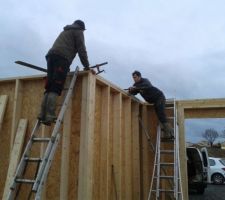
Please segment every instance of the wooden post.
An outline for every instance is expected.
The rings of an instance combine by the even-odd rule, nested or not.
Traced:
[[[78,194],[78,200],[85,200],[83,199],[91,200],[93,191],[92,192],[93,186],[93,165],[94,137],[94,124],[95,102],[95,95],[96,77],[90,73],[88,73],[88,75],[83,77],[82,84],[82,94],[81,117],[81,123],[80,140],[80,144],[79,167],[79,171]]]
[[[178,131],[179,137],[179,143],[180,147],[179,150],[180,156],[180,160],[181,180],[183,194],[184,200],[188,200],[188,185],[187,170],[187,166],[186,151],[185,134],[184,117],[184,109],[179,102],[177,108],[178,112],[177,115],[178,123],[178,127],[179,133]]]
[[[141,185],[142,189],[142,194],[141,199],[147,199],[148,197],[150,185],[151,178],[150,165],[149,143],[148,142],[145,133],[145,131],[142,127],[141,139],[141,177],[142,181]],[[149,117],[147,107],[145,104],[142,108],[142,122],[144,126],[145,129],[148,130],[149,120],[150,120]]]

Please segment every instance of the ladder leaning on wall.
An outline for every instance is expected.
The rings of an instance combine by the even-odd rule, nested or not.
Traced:
[[[157,137],[155,153],[155,158],[152,177],[150,189],[148,197],[148,200],[153,200],[153,199],[157,200],[164,199],[179,200],[183,200],[183,196],[181,184],[180,173],[180,169],[179,146],[179,138],[177,124],[177,120],[176,103],[174,99],[172,103],[166,104],[166,109],[172,109],[172,116],[169,116],[168,119],[173,122],[173,126],[175,139],[173,140],[166,140],[161,138],[161,134],[163,130],[158,125],[157,132]]]
[[[34,195],[35,200],[40,200],[44,184],[55,153],[56,148],[59,141],[60,135],[59,131],[63,120],[64,114],[67,108],[72,95],[72,93],[76,80],[78,73],[79,68],[77,67],[74,73],[72,78],[67,92],[65,95],[64,101],[60,110],[55,124],[50,138],[44,137],[38,137],[38,133],[41,127],[41,123],[38,119],[31,134],[31,136],[28,142],[21,159],[16,171],[13,181],[12,185],[11,185],[9,194],[7,199],[10,200],[16,199],[21,187],[20,188],[21,184],[29,184],[32,188],[28,195],[28,199],[30,199],[31,195]],[[43,155],[43,157],[37,158],[30,157],[32,146],[36,143],[41,144],[45,143],[47,146]],[[36,168],[36,172],[33,179],[28,179],[24,177],[27,168],[29,163],[35,163],[37,164]]]

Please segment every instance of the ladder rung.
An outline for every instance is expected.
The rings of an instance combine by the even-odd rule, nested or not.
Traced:
[[[27,157],[26,156],[25,161],[30,162],[41,162],[43,160],[40,158],[29,158]]]
[[[37,138],[33,138],[32,141],[35,142],[48,142],[52,139],[50,138],[39,138],[35,137]]]
[[[163,189],[159,189],[159,192],[163,192],[174,193],[174,190],[169,190]],[[156,192],[158,190],[152,190],[152,192]]]
[[[160,177],[158,178],[164,179],[173,179],[175,177],[171,176],[158,176]],[[156,177],[153,178],[157,178],[159,177],[154,176]]]
[[[160,152],[163,154],[173,154],[174,152],[174,150],[161,150]]]
[[[160,165],[167,166],[173,166],[175,164],[173,163],[160,163]]]
[[[172,106],[166,106],[165,109],[174,109],[174,107]]]
[[[35,182],[35,180],[25,179],[16,179],[15,182],[18,183],[32,184],[36,183]]]
[[[167,143],[165,142],[170,143],[174,143],[174,139],[169,139],[161,138],[161,142]]]
[[[173,102],[169,103],[168,102],[166,103],[165,104],[166,109],[167,107],[174,108],[175,107]]]

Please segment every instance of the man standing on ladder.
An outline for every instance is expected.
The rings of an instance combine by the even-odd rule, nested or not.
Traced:
[[[94,75],[95,71],[89,67],[89,63],[85,45],[84,36],[85,25],[83,21],[79,20],[75,20],[73,24],[65,26],[63,31],[59,35],[55,41],[52,47],[48,52],[46,56],[47,64],[47,76],[44,95],[42,100],[41,109],[40,114],[39,112],[38,118],[43,124],[49,125],[57,119],[57,117],[55,113],[57,96],[60,96],[64,85],[67,74],[69,72],[69,68],[71,64],[77,53],[78,53],[81,62],[84,67],[84,70],[91,70]]]
[[[154,105],[154,108],[156,112],[156,114],[161,124],[164,131],[163,132],[162,138],[167,139],[174,139],[174,133],[173,129],[169,123],[168,124],[167,119],[165,111],[165,97],[162,91],[157,88],[153,86],[149,80],[145,78],[142,78],[141,73],[138,71],[134,71],[132,74],[133,79],[135,83],[134,82],[133,86],[128,89],[130,94],[135,95],[139,93],[140,93],[143,98],[149,103]]]

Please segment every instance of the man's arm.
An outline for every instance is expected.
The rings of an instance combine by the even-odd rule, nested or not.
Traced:
[[[89,64],[86,48],[84,38],[83,32],[80,32],[79,36],[78,36],[77,40],[78,54],[81,62],[84,67],[84,69],[89,70]]]
[[[128,90],[129,94],[136,95],[141,91],[136,87],[134,86],[131,87],[129,87]]]

